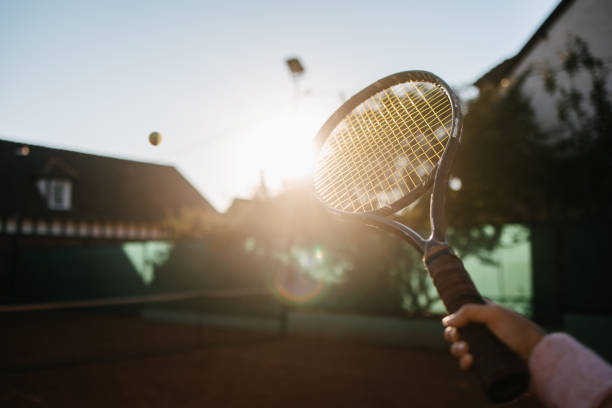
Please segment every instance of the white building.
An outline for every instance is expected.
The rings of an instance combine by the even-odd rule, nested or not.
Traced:
[[[502,62],[479,79],[475,84],[480,88],[487,85],[506,86],[529,70],[522,90],[531,98],[532,106],[543,129],[554,130],[558,120],[556,101],[559,93],[552,95],[546,91],[543,77],[548,73],[556,74],[557,86],[570,87],[570,81],[586,95],[591,87],[588,73],[584,70],[579,71],[572,80],[563,70],[563,60],[567,53],[567,46],[572,39],[579,38],[586,42],[592,55],[602,60],[608,69],[612,68],[612,0],[562,0],[557,7],[538,29],[517,55]],[[607,84],[609,93],[612,93],[612,76],[609,71]]]
[[[578,222],[569,220],[530,225],[531,256],[533,297],[533,317],[539,322],[556,329],[561,329],[573,335],[612,361],[612,298],[608,290],[612,281],[606,267],[609,242],[610,219],[585,219]],[[612,0],[563,0],[537,30],[517,55],[504,61],[482,76],[475,84],[481,90],[489,87],[504,88],[526,74],[522,90],[529,98],[537,119],[542,128],[557,136],[563,134],[554,132],[560,125],[557,106],[561,88],[581,90],[584,100],[583,107],[588,115],[590,106],[588,95],[591,89],[591,76],[586,69],[579,70],[570,78],[563,65],[568,43],[578,38],[586,44],[592,56],[602,61],[606,73],[608,101],[612,99]],[[547,86],[546,73],[556,78],[554,90]],[[612,137],[611,129],[602,137]],[[593,178],[607,176],[594,174]]]

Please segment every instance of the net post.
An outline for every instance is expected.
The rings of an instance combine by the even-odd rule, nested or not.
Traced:
[[[279,333],[281,337],[286,337],[288,333],[288,321],[289,309],[287,304],[283,302],[281,302],[280,306],[281,306],[280,310],[279,323],[280,324],[279,329]]]
[[[200,300],[199,304],[197,308],[197,323],[198,341],[195,347],[199,349],[203,347],[204,339],[204,325],[203,308],[201,303],[201,297]]]

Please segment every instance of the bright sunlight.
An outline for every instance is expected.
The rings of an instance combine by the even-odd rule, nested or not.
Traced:
[[[250,185],[255,188],[259,182],[259,178],[262,171],[267,186],[272,192],[276,192],[288,182],[303,179],[311,173],[314,157],[314,149],[313,140],[322,123],[320,116],[305,112],[300,112],[294,109],[289,109],[284,112],[268,115],[258,123],[237,132],[239,148],[234,151],[234,171],[235,177],[248,180]]]

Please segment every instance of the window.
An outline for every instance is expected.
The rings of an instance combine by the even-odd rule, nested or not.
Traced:
[[[79,236],[84,237],[88,235],[89,227],[87,223],[83,221],[79,224],[78,234]]]
[[[6,218],[5,228],[5,232],[8,234],[15,234],[17,231],[17,222],[16,218]]]
[[[67,211],[71,209],[72,185],[70,181],[65,179],[42,179],[37,181],[37,186],[42,196],[46,198],[47,202],[48,208],[54,210]]]
[[[46,235],[48,232],[48,228],[47,223],[45,220],[41,219],[39,220],[38,220],[36,228],[38,234],[41,235]]]
[[[69,220],[68,220],[65,225],[65,234],[68,236],[74,236],[76,231],[75,223],[73,221]]]
[[[62,225],[60,221],[58,220],[54,220],[51,224],[51,234],[54,235],[60,235],[62,232]]]
[[[111,223],[107,223],[105,224],[104,225],[104,230],[103,235],[107,238],[111,238],[113,235],[113,226]]]
[[[28,218],[24,218],[22,221],[21,232],[24,234],[32,234],[33,230],[33,225],[32,220]]]
[[[97,237],[101,236],[102,232],[102,229],[99,223],[93,223],[90,230],[91,236],[96,237]]]
[[[123,238],[126,236],[126,232],[125,228],[123,224],[119,223],[117,226],[116,232],[116,236],[119,238]]]

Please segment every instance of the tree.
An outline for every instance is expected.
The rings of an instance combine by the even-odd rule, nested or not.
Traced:
[[[543,69],[541,73],[547,92],[556,99],[557,116],[560,124],[553,131],[549,141],[555,155],[555,182],[550,185],[550,193],[559,204],[551,216],[558,219],[599,218],[610,220],[612,212],[609,200],[612,194],[612,108],[607,83],[609,71],[603,60],[592,55],[586,42],[578,37],[570,37],[562,54],[562,70],[555,70],[548,66]]]
[[[448,208],[451,241],[464,254],[473,253],[487,260],[487,253],[498,245],[504,225],[511,223],[557,222],[597,217],[609,220],[611,213],[609,199],[612,195],[612,112],[607,91],[607,70],[603,62],[591,54],[586,43],[578,38],[572,38],[568,43],[562,59],[562,70],[545,69],[540,72],[545,88],[556,100],[559,124],[555,129],[542,130],[523,88],[527,76],[539,74],[533,70],[525,72],[506,88],[491,86],[484,87],[477,98],[469,102],[464,124],[463,143],[458,154],[453,174],[461,179],[463,187],[459,192],[449,191]],[[578,87],[579,81],[574,81],[580,71],[587,75],[591,86],[585,90]]]
[[[557,137],[541,128],[522,86],[527,76],[538,74],[533,70],[525,73],[506,88],[484,87],[476,99],[469,101],[464,123],[463,142],[452,175],[461,179],[463,187],[460,191],[448,191],[449,241],[461,256],[474,255],[492,263],[491,251],[499,247],[505,224],[553,222],[597,216],[610,220],[612,188],[611,110],[607,92],[605,64],[591,55],[583,41],[575,40],[569,44],[563,65],[563,73],[549,72],[543,79],[546,88],[557,100],[560,127],[554,131]],[[417,252],[396,237],[373,233],[361,225],[336,222],[315,200],[306,186],[285,191],[274,197],[263,196],[246,202],[242,209],[229,215],[207,214],[186,214],[168,222],[178,236],[201,239],[208,247],[218,284],[242,285],[246,282],[273,282],[277,273],[304,274],[328,283],[316,306],[334,310],[423,315],[428,313],[437,298]],[[422,199],[396,218],[424,234],[428,231],[429,199]],[[587,72],[591,81],[587,99],[571,80],[579,69]],[[302,257],[307,257],[320,250],[315,261],[302,262]]]

